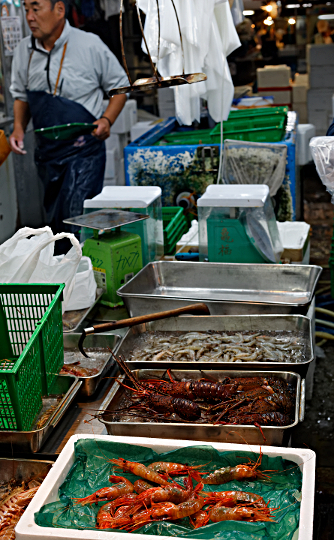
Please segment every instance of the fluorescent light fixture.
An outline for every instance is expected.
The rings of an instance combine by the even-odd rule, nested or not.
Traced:
[[[302,4],[302,7],[305,8],[312,7],[312,3],[305,3],[307,4]]]
[[[300,6],[300,4],[287,4],[286,7],[288,9],[292,9],[299,8]]]
[[[296,24],[296,20],[292,18],[289,18],[288,22],[291,26],[292,25]]]
[[[244,10],[243,13],[244,16],[251,16],[255,14],[254,10]]]
[[[268,12],[268,13],[272,11],[273,10],[273,6],[269,4],[268,5],[262,6],[261,5],[261,9],[262,9]]]
[[[333,20],[334,18],[334,14],[322,14],[324,15],[319,15],[318,19],[323,20]]]

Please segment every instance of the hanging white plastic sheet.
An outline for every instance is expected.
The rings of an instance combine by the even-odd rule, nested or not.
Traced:
[[[234,25],[228,0],[174,0],[180,23],[184,53],[184,63],[185,73],[205,72],[208,78],[206,81],[190,85],[179,86],[174,88],[176,115],[180,124],[190,125],[195,120],[200,121],[200,98],[207,99],[209,112],[213,119],[217,122],[227,119],[232,102],[234,89],[226,58],[231,52],[241,45]],[[158,67],[160,74],[164,77],[183,74],[183,55],[176,16],[171,0],[159,0],[160,19],[161,25],[159,59],[158,58],[158,23],[157,0],[137,0],[139,6],[146,14],[145,26],[144,30],[149,49],[154,61],[158,61]],[[141,46],[146,53],[145,43]]]

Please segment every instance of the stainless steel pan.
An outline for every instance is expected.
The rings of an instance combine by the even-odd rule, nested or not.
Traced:
[[[292,384],[296,392],[294,418],[293,422],[288,426],[279,427],[271,426],[262,426],[265,441],[258,427],[246,425],[222,425],[187,423],[137,422],[115,422],[110,420],[110,411],[118,409],[124,390],[118,383],[114,384],[100,407],[99,420],[104,423],[109,434],[121,436],[146,437],[154,437],[162,439],[188,439],[193,440],[266,445],[287,446],[293,428],[304,419],[305,401],[305,381],[296,373],[275,371],[271,374],[281,377],[288,383]],[[236,377],[268,376],[268,372],[260,371],[245,371],[227,370],[225,371],[210,371],[207,377],[218,381],[227,376]],[[177,370],[173,370],[176,380],[205,378],[205,372]],[[162,377],[165,372],[161,370],[151,370],[147,369],[132,371],[138,379]]]

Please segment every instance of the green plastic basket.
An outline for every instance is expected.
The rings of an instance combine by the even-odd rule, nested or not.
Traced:
[[[284,134],[286,119],[286,115],[276,115],[278,114],[272,116],[266,115],[246,117],[234,117],[223,123],[223,140],[228,139],[256,142],[278,142],[282,140]],[[211,131],[211,138],[213,143],[220,143],[220,123]]]
[[[61,302],[64,284],[0,284],[0,430],[14,430],[25,431],[31,429],[35,418],[42,406],[42,395],[48,394],[63,364],[64,358]]]
[[[184,215],[182,207],[163,207],[162,210],[163,225],[164,235],[164,254],[171,254],[175,252],[175,248],[178,241],[189,228],[188,223]]]
[[[212,141],[211,136],[211,132],[210,128],[205,130],[198,130],[180,131],[172,132],[164,136],[164,140],[170,145],[192,145],[207,144],[211,144]]]

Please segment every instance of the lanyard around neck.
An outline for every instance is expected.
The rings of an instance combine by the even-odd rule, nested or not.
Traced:
[[[54,96],[56,96],[57,91],[61,74],[64,60],[66,52],[67,46],[67,41],[64,45],[58,73],[54,90],[53,95]],[[32,56],[34,52],[34,50],[32,50],[30,54],[27,71],[27,83],[29,78],[29,73]]]

